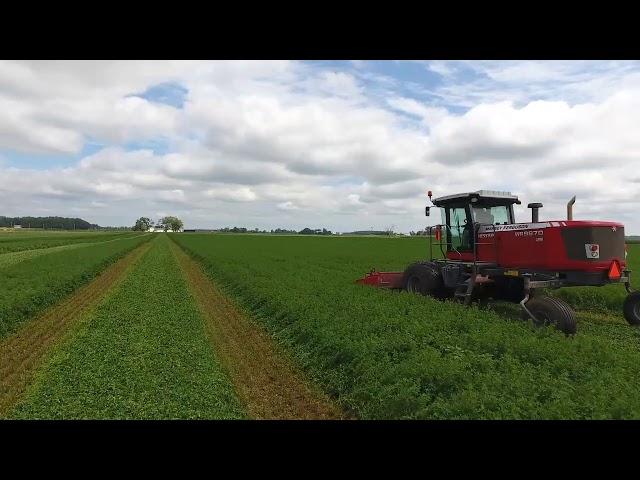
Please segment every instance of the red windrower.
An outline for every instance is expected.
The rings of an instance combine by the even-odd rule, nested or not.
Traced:
[[[640,292],[633,292],[627,267],[628,252],[624,240],[624,225],[616,222],[588,220],[572,220],[572,208],[575,198],[567,203],[567,220],[540,221],[538,215],[541,203],[527,204],[532,211],[530,221],[516,222],[513,205],[521,205],[519,198],[507,192],[487,191],[465,192],[431,199],[432,191],[426,190],[431,203],[424,209],[427,217],[432,207],[439,208],[445,225],[427,227],[427,233],[435,236],[428,239],[428,258],[415,261],[399,272],[373,272],[357,281],[362,284],[388,288],[461,301],[466,305],[482,300],[504,300],[519,303],[526,318],[532,319],[536,324],[548,320],[565,334],[575,334],[577,327],[575,314],[570,305],[556,297],[533,294],[537,290],[563,287],[600,286],[611,284],[623,284],[628,294],[622,307],[625,318],[632,325],[640,325]]]

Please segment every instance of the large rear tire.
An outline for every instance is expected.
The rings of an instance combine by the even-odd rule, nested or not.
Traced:
[[[403,289],[411,293],[419,294],[427,296],[432,296],[439,299],[443,299],[450,296],[450,292],[445,288],[442,276],[436,265],[431,262],[418,262],[411,265],[405,270],[403,280]]]
[[[525,305],[537,320],[533,322],[537,326],[553,325],[558,330],[568,335],[572,335],[576,333],[577,329],[577,323],[573,309],[565,302],[555,297],[543,296],[538,296],[530,299]],[[526,312],[523,311],[523,318],[530,319]]]
[[[628,295],[625,300],[623,304],[623,310],[624,316],[630,325],[635,326],[640,326],[640,292],[633,292]]]

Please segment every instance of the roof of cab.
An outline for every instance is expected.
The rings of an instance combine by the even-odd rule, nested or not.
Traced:
[[[457,203],[461,201],[469,201],[473,198],[478,199],[475,201],[481,201],[485,199],[489,201],[494,201],[499,204],[509,204],[514,203],[519,204],[521,203],[517,196],[513,195],[509,192],[484,190],[477,190],[479,191],[471,192],[461,193],[440,197],[433,200],[433,205],[440,206],[452,203]]]

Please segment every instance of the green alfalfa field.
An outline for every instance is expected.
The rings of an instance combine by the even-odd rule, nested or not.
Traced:
[[[92,283],[98,274],[137,248],[149,248],[127,270],[122,281],[108,291],[104,299],[80,319],[67,340],[55,346],[39,367],[24,396],[7,415],[16,418],[248,418],[234,383],[219,360],[219,354],[204,333],[202,312],[194,308],[195,297],[178,261],[169,254],[172,241],[201,265],[209,279],[277,345],[319,390],[328,396],[348,417],[367,419],[512,419],[640,418],[640,390],[636,381],[640,373],[640,330],[628,326],[620,313],[625,289],[621,286],[568,289],[551,292],[564,298],[578,311],[578,334],[570,338],[551,328],[538,329],[521,320],[517,306],[499,303],[482,309],[354,284],[354,280],[373,268],[397,271],[429,254],[425,238],[392,238],[181,234],[125,235],[53,246],[41,246],[0,254],[3,292],[0,302],[0,347],[38,320],[38,315]],[[632,271],[640,266],[640,245],[629,245],[629,262]],[[1,264],[4,257],[42,249],[41,253]]]
[[[0,234],[0,244],[5,246],[5,253],[0,254],[0,339],[13,332],[25,321],[59,301],[79,287],[92,279],[102,270],[136,247],[150,239],[150,235],[125,233],[52,234],[44,235],[37,233],[23,233],[19,234]]]
[[[257,319],[296,359],[323,389],[358,418],[390,419],[405,418],[510,418],[531,419],[554,418],[639,418],[640,331],[627,325],[620,312],[625,287],[614,286],[553,292],[568,299],[579,312],[579,334],[569,338],[551,328],[537,329],[520,319],[517,309],[504,303],[482,309],[358,285],[352,282],[373,267],[382,270],[402,270],[409,263],[426,257],[428,245],[424,238],[345,238],[196,235],[170,235],[173,239],[204,264],[208,274]],[[631,269],[638,267],[640,245],[631,245],[629,256]]]

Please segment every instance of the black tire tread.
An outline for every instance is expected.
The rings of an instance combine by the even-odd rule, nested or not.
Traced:
[[[625,318],[630,325],[635,326],[640,326],[640,317],[638,317],[634,311],[636,305],[640,300],[640,292],[631,292],[625,299],[623,306],[623,313]]]
[[[420,294],[427,296],[432,296],[439,299],[447,298],[450,294],[444,285],[442,277],[439,270],[434,262],[424,261],[419,261],[408,266],[405,270],[403,278],[403,288],[406,292],[409,278],[414,275],[418,276],[423,284]]]
[[[547,296],[538,296],[530,299],[525,305],[533,314],[535,316],[535,310],[543,308],[551,309],[556,312],[554,324],[556,328],[566,334],[575,334],[577,330],[577,322],[575,313],[571,306],[559,298]],[[526,312],[522,312],[524,317],[529,318]]]

